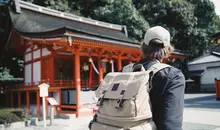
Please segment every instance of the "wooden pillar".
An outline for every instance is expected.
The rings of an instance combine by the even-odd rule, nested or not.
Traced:
[[[40,98],[39,90],[37,90],[36,93],[36,97],[37,111],[37,115],[39,118],[41,114],[40,107],[41,107]]]
[[[33,66],[34,68],[33,64],[34,64],[33,58],[34,60],[33,55],[33,48],[30,50],[32,51],[31,54],[32,59],[30,60],[32,60],[31,67],[31,87],[33,87],[34,81],[34,72],[33,74],[34,70]],[[33,43],[32,42],[32,44],[33,44]],[[34,48],[34,45],[33,46]]]
[[[101,59],[102,58],[98,57],[98,64],[99,78],[99,85],[103,79],[103,69],[101,63]]]
[[[13,98],[13,92],[10,92],[10,107],[13,108],[14,107]]]
[[[122,62],[121,55],[119,55],[118,58],[117,62],[118,70],[119,72],[122,68]]]
[[[21,108],[21,94],[22,93],[18,92],[18,107]]]
[[[26,91],[26,104],[28,115],[30,112],[30,92],[28,91]]]
[[[55,72],[54,65],[54,55],[52,55],[51,60],[50,67],[51,65],[51,82],[54,83],[54,79],[55,75],[54,70]]]
[[[88,88],[91,88],[92,84],[93,74],[93,67],[91,62],[90,61],[89,74],[89,81]]]
[[[75,73],[74,73],[75,75],[74,79],[76,87],[76,117],[79,117],[80,101],[80,93],[81,89],[80,80],[80,51],[81,50],[77,49],[74,56],[75,68]]]

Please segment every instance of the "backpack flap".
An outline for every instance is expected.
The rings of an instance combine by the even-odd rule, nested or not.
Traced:
[[[111,73],[107,74],[105,78],[101,84],[96,92],[96,96],[99,97],[101,97],[105,99],[130,99],[136,95],[137,95],[140,89],[140,87],[147,83],[149,78],[149,75],[146,70],[141,72],[136,72],[118,73]],[[104,92],[104,97],[103,95]],[[109,80],[110,79],[112,80]]]

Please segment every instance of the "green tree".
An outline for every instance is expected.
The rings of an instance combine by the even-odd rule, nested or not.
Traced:
[[[145,31],[149,28],[149,24],[148,23],[141,14],[135,7],[132,2],[132,0],[114,0],[111,4],[107,4],[104,6],[97,7],[91,14],[90,16],[91,18],[104,21],[117,24],[126,25],[127,27],[128,33],[130,38],[132,38],[135,40],[139,40],[142,38],[144,31]]]
[[[0,61],[0,79],[9,79],[15,77],[15,78],[19,78],[23,77],[23,57],[21,56],[13,56],[9,54],[5,54],[1,56]]]
[[[10,74],[10,70],[6,68],[0,67],[0,79],[3,80],[8,80],[14,77],[14,76]]]
[[[117,24],[126,25],[128,31],[129,37],[135,40],[141,40],[145,31],[151,26],[160,25],[166,28],[170,31],[171,35],[171,41],[177,49],[186,50],[192,53],[190,59],[200,56],[205,52],[211,48],[212,49],[214,47],[209,45],[210,36],[220,31],[220,18],[216,14],[214,10],[214,4],[209,0],[77,0],[26,0],[45,7],[71,13],[82,16],[94,19]],[[10,60],[4,60],[5,64],[9,65],[8,69],[10,69],[10,74],[20,73],[22,71],[16,72],[14,68],[20,68],[10,66],[11,63],[18,64],[18,60],[13,61],[11,57]],[[176,61],[176,63],[182,63],[182,61]]]
[[[214,6],[212,2],[208,0],[188,0],[190,1],[182,0],[134,0],[134,3],[137,8],[139,8],[142,13],[151,26],[160,25],[166,27],[171,33],[172,38],[171,40],[175,47],[175,48],[183,50],[188,50],[191,54],[192,58],[198,57],[204,53],[204,51],[208,49],[209,45],[208,43],[210,36],[219,30],[218,24],[219,20],[216,15],[214,10]]]

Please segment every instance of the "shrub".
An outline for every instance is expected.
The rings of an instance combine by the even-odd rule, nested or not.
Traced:
[[[25,116],[24,115],[24,110],[20,109],[4,109],[0,110],[0,124],[4,124],[7,125],[11,123],[16,122],[23,121]]]

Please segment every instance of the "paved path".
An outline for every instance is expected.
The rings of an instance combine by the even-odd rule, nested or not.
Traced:
[[[220,130],[220,101],[216,101],[215,98],[215,94],[186,94],[185,97],[184,121],[183,128],[185,130]],[[41,127],[43,126],[42,122],[39,122],[39,126],[33,126],[23,129],[15,129],[18,130],[88,130],[88,122],[93,118],[91,117],[81,117],[83,118],[74,119],[70,119],[66,120],[62,119],[55,119],[53,125],[46,128]]]

